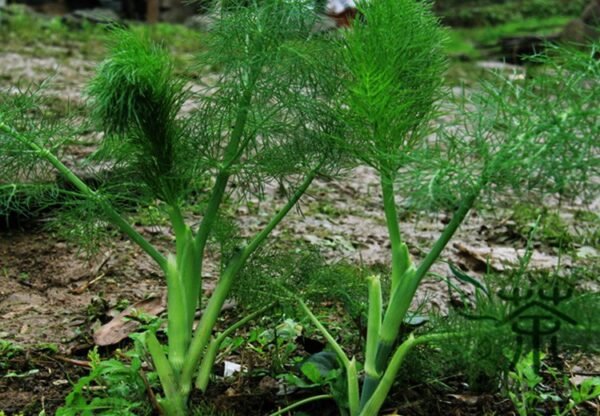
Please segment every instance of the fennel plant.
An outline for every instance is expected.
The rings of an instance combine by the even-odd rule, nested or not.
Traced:
[[[338,48],[347,87],[341,98],[340,115],[351,131],[338,144],[361,162],[375,168],[380,178],[383,207],[391,248],[391,288],[388,298],[384,300],[380,278],[374,275],[368,279],[368,326],[364,352],[364,379],[361,383],[355,358],[350,359],[335,339],[319,321],[304,302],[300,302],[301,308],[327,340],[345,369],[348,413],[352,416],[369,416],[378,414],[410,349],[420,344],[441,341],[450,337],[467,337],[466,332],[434,333],[400,339],[400,328],[420,284],[477,202],[486,200],[502,191],[508,200],[554,195],[583,197],[593,189],[591,178],[598,172],[597,156],[600,133],[600,115],[597,104],[600,91],[598,80],[600,65],[594,57],[595,49],[585,52],[568,50],[558,57],[542,59],[545,69],[524,82],[499,77],[497,81],[482,86],[481,91],[458,98],[455,110],[462,115],[443,125],[437,135],[428,136],[439,102],[445,65],[442,47],[444,35],[427,2],[411,0],[380,0],[359,3],[360,19],[355,20],[350,30],[344,33]],[[396,194],[399,187],[408,204],[420,208],[449,209],[454,212],[439,237],[419,263],[413,263],[399,226]]]
[[[71,186],[62,192],[74,206],[78,203],[93,207],[94,220],[102,219],[114,225],[140,247],[155,261],[165,275],[167,286],[168,343],[166,352],[154,333],[147,332],[145,341],[164,391],[159,404],[166,415],[185,415],[194,377],[200,389],[205,390],[222,337],[211,337],[221,309],[238,275],[250,258],[303,195],[317,175],[335,173],[343,162],[328,138],[340,128],[328,99],[337,89],[338,79],[325,64],[329,48],[321,39],[311,39],[312,15],[304,3],[269,0],[258,5],[229,9],[221,15],[198,64],[219,69],[219,80],[200,94],[192,94],[185,81],[175,76],[173,61],[164,48],[130,32],[117,30],[112,34],[109,57],[100,65],[88,89],[93,119],[104,133],[101,147],[94,156],[110,174],[93,185],[79,177],[60,157],[67,139],[36,118],[33,101],[24,96],[16,107],[14,98],[3,97],[0,115],[1,164],[4,183],[17,189],[36,183],[36,179],[53,177],[45,167],[53,167]],[[201,278],[207,247],[223,214],[225,202],[232,204],[251,192],[260,192],[263,183],[277,181],[285,191],[286,201],[257,232],[241,246],[224,249],[221,253],[222,267],[215,289],[205,304],[201,305]],[[123,202],[136,197],[155,204],[169,216],[175,240],[170,252],[162,252],[133,227],[122,208]],[[188,200],[199,193],[206,182],[213,186],[206,198],[199,225],[190,224],[185,212]],[[257,310],[232,326],[234,330],[263,311]],[[181,108],[187,100],[194,100],[195,108],[187,115]],[[194,318],[199,305],[205,309],[195,330]]]

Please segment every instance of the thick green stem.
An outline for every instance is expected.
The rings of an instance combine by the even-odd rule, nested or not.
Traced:
[[[434,334],[426,335],[416,338],[411,334],[408,339],[401,344],[395,352],[380,381],[374,393],[366,403],[361,410],[360,416],[368,416],[377,415],[387,397],[396,377],[407,354],[414,346],[425,343],[445,339],[452,337],[465,335],[461,333],[451,333],[447,334]]]
[[[253,76],[253,79],[246,88],[242,97],[240,103],[231,135],[230,141],[225,149],[224,156],[223,170],[228,170],[239,158],[243,149],[240,147],[246,126],[247,121],[255,85],[256,81],[256,76]]]
[[[180,374],[191,339],[194,314],[197,304],[201,283],[201,278],[198,266],[199,258],[195,249],[195,245],[189,228],[185,223],[182,213],[178,206],[169,206],[168,211],[176,238],[176,258],[169,257],[169,263],[166,275],[167,280],[168,308],[169,359],[176,375]]]
[[[229,327],[215,338],[211,341],[205,354],[204,354],[196,382],[195,386],[203,392],[206,390],[218,351],[222,343],[227,337],[252,320],[260,316],[273,307],[275,302],[253,312]]]
[[[319,395],[307,398],[294,403],[276,412],[271,414],[270,416],[279,416],[283,415],[296,408],[312,402],[323,400],[334,399],[333,395],[329,394],[322,394],[324,395]]]
[[[180,261],[180,257],[183,252],[185,245],[186,236],[188,228],[185,223],[183,216],[179,207],[174,205],[168,207],[167,211],[169,215],[175,236],[176,240],[176,253],[178,258],[178,262]]]
[[[209,342],[212,332],[224,303],[230,292],[233,283],[237,274],[243,265],[242,261],[241,253],[238,253],[229,263],[227,267],[224,271],[207,305],[196,330],[186,357],[180,381],[182,390],[189,394],[191,387],[191,383],[194,373]]]
[[[408,267],[408,251],[403,245],[399,226],[395,200],[394,184],[392,175],[381,174],[381,185],[383,196],[384,211],[386,220],[391,247],[392,261],[392,292],[396,288],[400,281],[402,275]]]
[[[385,368],[399,333],[401,324],[404,319],[420,283],[432,265],[438,258],[472,207],[479,193],[473,192],[463,200],[460,206],[430,251],[416,270],[411,264],[400,280],[399,284],[392,293],[382,324],[377,354],[377,374],[381,374]],[[379,383],[379,378],[367,376],[361,400],[364,404],[371,398],[367,395],[372,393]]]
[[[238,253],[230,261],[222,275],[210,299],[203,316],[197,328],[189,350],[182,374],[181,385],[189,391],[193,375],[209,342],[215,324],[223,304],[230,291],[236,276],[248,259],[299,200],[315,178],[317,173],[315,168],[305,179],[289,200],[271,220],[260,233],[255,236],[242,251]]]
[[[184,236],[183,252],[177,256],[180,277],[184,291],[183,296],[186,300],[187,314],[188,341],[192,338],[193,324],[195,314],[201,295],[201,285],[202,281],[201,276],[201,258],[190,229],[186,226],[186,232]]]
[[[257,234],[248,244],[245,250],[245,258],[249,257],[262,243],[272,231],[283,219],[296,204],[309,187],[315,178],[321,165],[309,172],[309,173],[287,202],[265,227],[262,231]]]
[[[199,256],[203,257],[204,249],[214,222],[216,220],[219,208],[224,196],[229,178],[229,174],[225,172],[220,172],[216,178],[208,205],[198,229],[195,239],[196,245],[199,251]]]
[[[376,374],[375,361],[378,338],[380,331],[382,316],[382,293],[380,277],[376,275],[368,276],[368,292],[369,296],[368,301],[368,319],[367,336],[365,352],[365,372],[368,374]]]
[[[250,82],[245,89],[244,93],[238,107],[236,118],[229,140],[225,149],[224,156],[220,170],[217,175],[210,199],[192,246],[197,250],[197,263],[194,267],[198,272],[197,280],[201,281],[202,263],[207,240],[218,215],[219,209],[224,197],[230,174],[229,169],[240,155],[240,146],[246,125],[256,81],[260,71],[254,71]],[[222,307],[229,293],[236,275],[243,266],[246,259],[242,253],[230,261],[208,303],[186,354],[186,360],[181,375],[181,389],[187,397],[191,388],[193,373],[197,367],[206,348]],[[201,294],[200,288],[196,295],[199,299]]]
[[[365,397],[370,397],[376,385],[380,375],[377,371],[377,350],[382,318],[382,294],[380,278],[378,275],[368,276],[368,289],[369,293],[368,308],[368,317],[367,336],[365,352],[365,380],[361,397],[361,406],[365,405],[363,401]]]
[[[400,327],[403,320],[415,294],[419,284],[435,261],[437,260],[473,205],[477,195],[475,192],[463,200],[459,208],[454,214],[452,218],[432,248],[416,270],[411,265],[401,278],[399,286],[392,293],[384,318],[382,326],[382,340],[392,342],[397,338]]]
[[[350,362],[346,370],[347,385],[348,403],[350,414],[350,416],[358,416],[360,409],[360,393],[356,361],[357,360],[353,357]]]
[[[392,358],[375,390],[369,399],[362,408],[360,415],[363,416],[377,415],[392,386],[396,375],[407,353],[415,345],[416,340],[412,334],[411,334],[408,339],[399,346]]]
[[[177,400],[159,399],[157,400],[163,415],[166,416],[189,416],[186,402],[183,397],[178,397]]]
[[[223,162],[214,184],[210,200],[199,227],[196,235],[195,242],[200,258],[199,270],[202,274],[202,263],[206,244],[214,223],[218,215],[219,208],[222,202],[230,175],[229,170],[231,166],[241,156],[240,146],[246,125],[256,79],[252,82],[246,89],[239,105],[233,129],[231,133],[230,139],[225,149]]]
[[[0,123],[0,130],[18,140],[31,148],[42,158],[46,160],[52,165],[87,198],[93,200],[100,206],[111,222],[126,234],[152,258],[153,258],[164,272],[167,264],[166,258],[153,246],[136,231],[101,195],[90,188],[76,175],[67,167],[53,154],[36,143],[27,139],[3,123]]]
[[[224,158],[214,186],[208,206],[198,230],[196,237],[196,242],[201,255],[203,255],[205,246],[224,195],[229,177],[229,168],[240,158],[240,145],[246,126],[248,115],[257,78],[260,71],[252,71],[252,80],[246,87],[238,107],[235,122],[228,142],[224,152]]]
[[[185,286],[180,271],[177,266],[176,258],[172,255],[169,255],[166,275],[167,285],[167,306],[169,362],[176,377],[181,373],[183,366],[191,334],[187,301]]]
[[[165,394],[167,400],[162,400],[161,406],[167,415],[185,415],[186,407],[186,402],[185,398],[181,396],[173,370],[166,357],[158,340],[152,332],[146,332],[146,346],[151,356]]]
[[[420,282],[425,276],[433,264],[439,257],[444,249],[466,217],[473,206],[479,194],[481,186],[463,199],[458,209],[454,214],[452,218],[432,248],[418,267],[416,273],[416,278]]]
[[[385,370],[388,359],[398,336],[400,325],[409,307],[412,300],[412,296],[402,296],[403,293],[415,293],[418,283],[414,277],[415,273],[414,266],[411,265],[402,277],[399,284],[392,295],[384,316],[378,338],[375,361],[375,370],[366,374],[365,381],[363,385],[361,400],[361,405],[365,405],[379,384],[380,378]]]

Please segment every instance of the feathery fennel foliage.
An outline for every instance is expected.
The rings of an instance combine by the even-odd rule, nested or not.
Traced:
[[[260,6],[252,5],[223,13],[224,18],[216,23],[215,32],[208,37],[206,53],[200,56],[201,64],[219,68],[219,78],[215,86],[206,91],[211,95],[204,100],[198,113],[212,116],[195,118],[192,127],[202,141],[208,166],[215,160],[226,160],[235,182],[241,184],[250,191],[260,190],[261,184],[270,179],[287,180],[326,161],[328,166],[333,167],[342,163],[327,139],[343,128],[328,108],[328,97],[332,97],[340,85],[333,68],[325,64],[323,58],[330,54],[326,43],[317,39],[308,40],[313,20],[302,1],[284,5],[277,2],[264,2]],[[234,152],[234,146],[224,146],[220,132],[237,126],[242,119],[248,128],[239,140],[239,148]]]
[[[362,17],[330,44],[311,37],[312,19],[302,3],[268,0],[261,3],[223,9],[199,64],[219,69],[219,80],[200,94],[192,94],[183,81],[174,78],[172,61],[160,47],[123,31],[116,31],[110,54],[89,88],[94,118],[106,135],[96,158],[118,175],[98,186],[84,182],[58,158],[67,134],[39,123],[35,113],[17,110],[3,98],[0,125],[2,183],[22,189],[22,175],[35,179],[34,184],[57,171],[74,188],[64,195],[98,208],[104,218],[137,243],[163,269],[168,285],[168,353],[150,331],[145,340],[165,393],[160,403],[166,415],[185,415],[194,376],[200,389],[205,390],[221,337],[211,337],[221,308],[244,267],[320,173],[332,174],[356,160],[375,168],[380,176],[384,211],[392,251],[390,295],[385,300],[379,276],[368,278],[368,331],[365,349],[365,380],[360,386],[356,360],[349,357],[302,301],[300,306],[333,347],[345,370],[348,409],[351,416],[378,414],[408,353],[416,345],[465,335],[461,332],[411,335],[400,343],[400,328],[419,284],[477,201],[493,192],[506,191],[515,195],[548,192],[569,196],[591,188],[587,179],[597,174],[598,108],[591,104],[598,95],[598,64],[593,54],[574,54],[576,61],[547,60],[547,70],[526,81],[499,80],[457,106],[466,113],[444,126],[445,134],[428,138],[440,94],[445,61],[442,52],[443,35],[426,1],[382,0],[358,4]],[[399,227],[395,196],[398,190],[418,206],[455,209],[450,221],[421,263],[413,264]],[[246,192],[260,192],[263,182],[275,179],[288,188],[287,200],[257,234],[243,241],[223,219],[223,202],[243,197]],[[159,207],[169,216],[176,239],[170,253],[162,253],[132,227],[119,202],[135,198],[130,184],[135,183],[141,199],[161,201]],[[211,236],[241,244],[223,244],[221,276],[195,332],[192,328],[199,301],[204,254]],[[198,227],[187,224],[185,199],[201,191],[199,183],[211,185]],[[195,108],[183,112],[183,103],[193,99]],[[236,326],[263,312],[259,310],[243,318]]]
[[[498,73],[493,81],[481,83],[479,91],[466,92],[454,98],[455,109],[463,116],[443,124],[440,135],[415,157],[415,168],[401,178],[401,186],[410,190],[409,196],[417,207],[434,208],[455,207],[470,193],[478,193],[488,201],[495,195],[502,194],[505,201],[528,199],[540,202],[546,195],[556,195],[560,198],[586,201],[597,193],[599,187],[590,179],[598,175],[600,165],[597,160],[600,111],[595,104],[600,96],[600,63],[593,59],[599,45],[592,45],[591,50],[584,52],[563,47],[549,49],[547,54],[535,58],[541,66],[533,68],[524,80],[514,80]]]
[[[219,68],[219,81],[199,94],[192,94],[183,81],[174,77],[172,60],[163,49],[144,38],[122,30],[113,33],[109,56],[100,66],[88,90],[93,119],[104,134],[102,146],[93,159],[105,169],[115,173],[108,182],[86,184],[56,156],[54,144],[60,135],[54,133],[41,137],[28,123],[35,117],[26,117],[23,123],[12,113],[0,119],[0,140],[14,150],[4,162],[54,167],[75,189],[73,198],[99,208],[105,218],[135,242],[160,266],[166,276],[168,296],[168,344],[166,353],[153,332],[147,332],[145,340],[165,394],[159,403],[166,415],[185,415],[194,377],[202,391],[206,388],[221,338],[211,336],[220,311],[240,272],[272,231],[299,200],[318,174],[337,172],[345,163],[330,138],[341,129],[331,101],[339,82],[327,60],[328,49],[321,39],[311,39],[312,15],[297,3],[269,0],[244,8],[232,9],[222,14],[208,41],[207,50],[200,58],[200,64]],[[230,253],[222,253],[223,265],[216,288],[204,306],[204,312],[195,331],[192,324],[201,294],[201,282],[204,254],[212,234],[230,233],[234,228],[223,226],[222,207],[225,200],[240,198],[247,191],[260,190],[263,182],[274,179],[287,186],[286,201],[256,235],[250,237]],[[147,201],[158,201],[171,222],[175,238],[171,253],[162,253],[132,226],[117,201],[135,199],[137,195]],[[207,183],[213,187],[205,199],[202,220],[198,226],[187,225],[185,200],[204,189],[198,185]],[[182,105],[188,99],[195,104],[191,111],[184,111]],[[259,310],[242,319],[234,328],[258,314]],[[233,184],[243,192],[231,192]],[[18,171],[9,165],[11,175]],[[220,248],[231,250],[227,243]],[[129,186],[137,181],[137,189]]]
[[[342,101],[345,105],[343,118],[350,128],[353,140],[347,142],[347,148],[355,157],[378,170],[388,181],[394,179],[399,169],[409,160],[411,152],[425,136],[441,95],[442,75],[446,67],[446,58],[443,51],[444,34],[429,9],[427,2],[402,1],[360,2],[359,8],[362,18],[356,20],[351,29],[343,34],[342,41],[336,47],[342,51],[342,74],[346,87]]]
[[[56,182],[56,175],[50,167],[40,164],[38,155],[23,143],[11,140],[4,136],[0,135],[0,207],[1,221],[10,220],[9,216],[18,216],[27,217],[53,206],[63,197],[66,190],[60,188]],[[46,86],[42,84],[22,90],[17,87],[14,92],[8,92],[0,95],[0,122],[25,132],[27,139],[31,140],[56,152],[60,152],[63,145],[73,137],[74,129],[68,124],[59,123],[54,119],[47,117],[45,109],[47,102],[40,95]]]
[[[570,54],[569,60],[578,60],[577,64],[551,59],[546,60],[546,71],[525,82],[501,78],[498,82],[485,85],[481,92],[468,95],[458,106],[462,111],[433,138],[426,135],[435,112],[444,66],[441,44],[443,37],[427,3],[410,0],[381,0],[359,4],[361,19],[356,19],[339,46],[343,53],[343,77],[348,83],[348,89],[341,102],[340,113],[353,131],[350,142],[340,138],[339,143],[359,160],[375,168],[380,176],[384,210],[391,246],[391,290],[385,302],[379,276],[368,278],[368,331],[365,346],[365,379],[361,386],[358,379],[356,359],[350,359],[304,302],[300,302],[301,308],[326,338],[345,369],[347,397],[339,406],[348,408],[350,416],[378,414],[408,353],[416,345],[469,335],[460,330],[444,333],[434,333],[400,340],[400,329],[419,285],[476,203],[484,197],[503,193],[514,196],[554,194],[569,195],[596,189],[589,179],[598,173],[599,108],[592,103],[598,99],[598,62],[592,54]],[[419,264],[413,264],[399,227],[395,196],[397,187],[415,206],[454,210],[451,220]]]
[[[192,149],[183,131],[184,124],[176,118],[186,97],[183,81],[174,77],[172,59],[165,50],[130,32],[121,31],[112,40],[110,47],[111,58],[100,65],[97,75],[90,85],[88,91],[93,100],[93,116],[106,134],[103,150],[112,156],[127,157],[123,162],[131,165],[133,171],[142,177],[152,194],[170,204],[177,204],[194,174],[189,158]]]

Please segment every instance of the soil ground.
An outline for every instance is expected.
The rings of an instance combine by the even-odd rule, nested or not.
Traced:
[[[0,234],[0,339],[25,347],[9,360],[9,371],[17,376],[0,378],[0,408],[8,414],[20,411],[28,415],[38,414],[43,408],[49,415],[62,404],[72,382],[87,372],[77,360],[85,360],[87,352],[94,346],[93,331],[107,323],[125,306],[149,299],[162,297],[165,287],[160,271],[145,254],[124,237],[116,238],[109,244],[98,247],[97,254],[90,257],[45,228],[45,216],[2,227]],[[291,237],[303,239],[305,243],[317,246],[330,261],[344,259],[369,266],[389,264],[389,250],[377,178],[369,168],[357,168],[344,179],[319,180],[302,200],[301,209],[292,213],[273,234],[272,240],[284,244]],[[15,86],[52,79],[44,94],[56,98],[58,108],[72,105],[84,107],[82,90],[99,62],[77,53],[77,45],[36,46],[18,48],[0,47],[0,90],[7,93]],[[504,260],[517,261],[515,249],[524,247],[525,239],[507,211],[494,212],[474,211],[462,227],[443,257],[476,274],[485,270],[485,260],[490,254],[496,267],[505,267]],[[471,395],[461,387],[460,377],[446,381],[452,394],[441,394],[430,386],[409,388],[396,394],[397,414],[452,415],[509,414],[512,408],[511,402],[500,397]],[[219,385],[214,387],[217,398],[237,414],[261,413],[261,402],[272,407],[277,399],[272,392],[260,393],[260,379],[247,381],[232,393],[231,386]],[[443,228],[447,214],[432,216],[408,216],[400,221],[414,258],[419,259]],[[244,234],[250,235],[282,201],[275,185],[268,185],[264,199],[238,208],[236,214]],[[420,288],[414,305],[426,302],[428,308],[444,313],[451,303],[445,283],[431,276]],[[174,237],[170,229],[160,224],[136,224],[137,230],[158,246],[168,247]],[[543,243],[536,244],[534,260],[541,268],[551,268],[558,263],[557,248]],[[214,283],[214,264],[208,265],[205,278],[205,290],[210,291]],[[562,207],[566,218],[573,218],[568,213],[580,209],[593,211],[599,205],[597,200],[592,206]],[[432,271],[444,276],[449,274],[447,265],[439,262]],[[126,340],[100,351],[107,354],[129,344]],[[597,256],[597,247],[586,247],[587,253]],[[595,290],[597,282],[580,282]],[[575,260],[562,258],[562,264],[568,266]],[[85,155],[90,149],[81,149],[75,154]],[[319,413],[330,408],[321,405]]]

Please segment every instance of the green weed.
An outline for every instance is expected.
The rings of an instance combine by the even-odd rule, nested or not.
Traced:
[[[17,344],[7,340],[0,340],[0,369],[5,369],[9,368],[10,364],[10,360],[17,356],[21,355],[24,351],[22,347]]]
[[[149,415],[152,411],[146,397],[146,382],[156,383],[156,374],[148,373],[145,376],[142,372],[142,361],[138,351],[131,351],[128,355],[131,362],[127,364],[114,359],[102,360],[95,348],[88,355],[91,367],[89,375],[80,378],[74,385],[72,390],[65,399],[65,405],[57,410],[56,415],[61,416],[90,415],[94,414],[131,416],[144,414]]]
[[[554,384],[550,388],[544,385],[544,377],[534,372],[532,368],[533,356],[529,354],[518,362],[514,371],[509,372],[510,385],[508,395],[520,416],[544,415],[551,411],[558,416],[565,416],[571,414],[579,406],[585,402],[597,399],[600,395],[600,377],[587,378],[577,385],[572,385],[567,375],[561,376],[557,370],[547,365],[544,366],[544,373]]]
[[[574,242],[575,238],[571,233],[568,226],[556,211],[551,211],[546,207],[542,207],[526,204],[517,204],[513,209],[513,213],[511,218],[516,224],[516,231],[523,236],[528,236],[539,218],[538,229],[535,236],[541,241],[552,246],[570,248]]]

